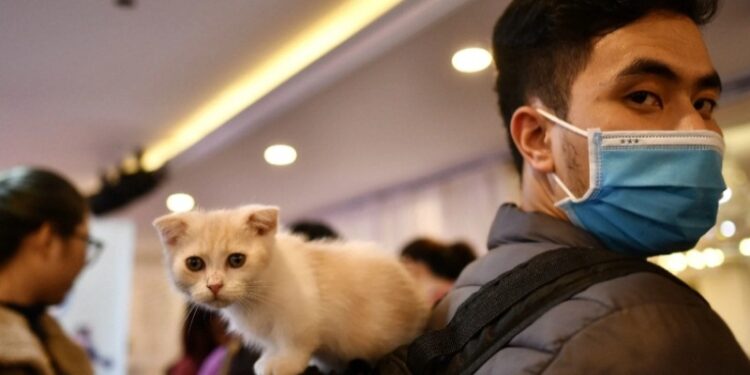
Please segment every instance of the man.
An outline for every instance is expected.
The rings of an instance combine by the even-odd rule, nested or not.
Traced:
[[[500,209],[490,234],[488,255],[467,267],[448,296],[435,309],[432,328],[444,327],[460,305],[482,285],[543,252],[564,247],[599,248],[642,257],[689,249],[715,223],[718,201],[725,186],[721,175],[722,133],[712,115],[722,88],[698,29],[716,13],[717,1],[681,0],[513,0],[496,25],[493,39],[500,107],[522,182],[521,206],[504,205]],[[725,324],[695,293],[665,277],[649,273],[637,273],[601,282],[550,309],[486,361],[478,374],[648,374],[737,373],[750,374],[750,362]]]

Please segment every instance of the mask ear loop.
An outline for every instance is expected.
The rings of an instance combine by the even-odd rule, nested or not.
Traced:
[[[588,136],[587,132],[555,116],[540,108],[536,108],[537,112],[548,120],[562,127],[566,130],[585,137],[589,137]],[[570,199],[574,200],[576,197],[568,188],[559,177],[556,173],[552,172],[551,174],[554,180],[557,184],[564,192]]]
[[[550,121],[562,127],[567,130],[587,138],[587,132],[549,113],[542,109],[536,108],[537,112]]]
[[[564,192],[570,199],[576,199],[575,195],[571,192],[563,182],[557,175],[556,173],[552,172],[551,175],[557,184]]]

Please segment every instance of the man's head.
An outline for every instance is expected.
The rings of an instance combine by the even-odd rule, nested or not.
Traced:
[[[537,109],[542,108],[582,129],[599,128],[604,131],[619,130],[709,130],[721,132],[711,116],[722,86],[708,55],[698,26],[707,23],[717,10],[717,0],[515,0],[496,24],[494,36],[494,54],[498,69],[497,88],[502,115],[508,130],[517,167],[524,177],[524,199],[543,201],[542,207],[532,207],[564,218],[552,206],[566,195],[549,179],[552,173],[557,174],[576,196],[584,195],[589,185],[588,147],[586,139],[561,129],[540,115]]]
[[[571,100],[575,99],[572,90],[574,84],[589,63],[599,41],[607,35],[655,13],[666,13],[688,19],[695,25],[702,25],[708,22],[717,11],[717,0],[626,0],[612,1],[590,0],[516,0],[511,3],[496,25],[493,38],[494,56],[498,71],[496,86],[502,116],[506,127],[510,127],[514,113],[520,107],[531,104],[532,99],[536,98],[562,118],[566,118],[572,106]],[[516,146],[509,130],[509,138],[515,164],[520,173],[523,161],[523,155]],[[621,58],[635,58],[648,56],[636,56],[638,50],[627,51],[633,54]]]

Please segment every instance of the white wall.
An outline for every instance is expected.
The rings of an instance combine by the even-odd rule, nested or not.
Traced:
[[[473,166],[429,178],[424,181],[397,188],[325,210],[321,210],[317,217],[326,221],[346,238],[377,242],[395,253],[405,244],[416,236],[426,235],[447,240],[466,240],[473,246],[479,255],[486,252],[486,242],[490,227],[500,203],[518,201],[518,178],[509,161],[495,158]]]
[[[133,282],[133,302],[131,308],[130,355],[129,374],[163,374],[166,367],[180,355],[181,328],[184,318],[184,299],[173,288],[167,276],[167,272],[162,260],[162,250],[158,243],[141,245],[137,252]]]
[[[133,257],[135,245],[135,225],[129,220],[96,220],[91,223],[91,236],[104,242],[104,247],[99,257],[82,271],[73,289],[62,305],[56,308],[53,312],[59,319],[62,326],[83,345],[93,349],[100,359],[92,361],[97,374],[125,375],[128,363],[128,353],[127,342],[129,327],[129,308],[131,300],[131,279],[133,268]],[[90,332],[88,339],[84,339],[81,333],[82,328]]]

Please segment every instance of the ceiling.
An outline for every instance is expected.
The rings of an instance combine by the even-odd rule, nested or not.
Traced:
[[[492,25],[508,2],[495,0],[412,1],[401,5],[228,122],[227,124],[170,163],[170,179],[158,190],[115,215],[135,219],[145,231],[150,220],[165,212],[164,201],[168,194],[180,191],[192,194],[202,207],[228,207],[251,202],[278,204],[286,218],[294,218],[354,198],[478,160],[505,157],[506,149],[496,108],[491,69],[472,75],[458,73],[449,65],[452,53],[464,46],[489,46]],[[0,2],[0,168],[18,164],[46,165],[73,177],[80,186],[90,189],[99,172],[115,164],[137,147],[147,145],[166,135],[195,108],[207,102],[233,80],[341,3],[334,0],[295,1],[199,0],[136,0],[134,8],[119,8],[111,1],[74,0],[63,2],[27,1]],[[706,29],[706,40],[720,74],[728,82],[750,73],[750,53],[746,38],[750,33],[750,0],[726,1],[716,21]],[[728,128],[750,124],[750,97],[740,90],[728,94],[717,117]],[[300,156],[296,164],[282,168],[269,166],[261,159],[264,148],[279,141],[295,146]]]

